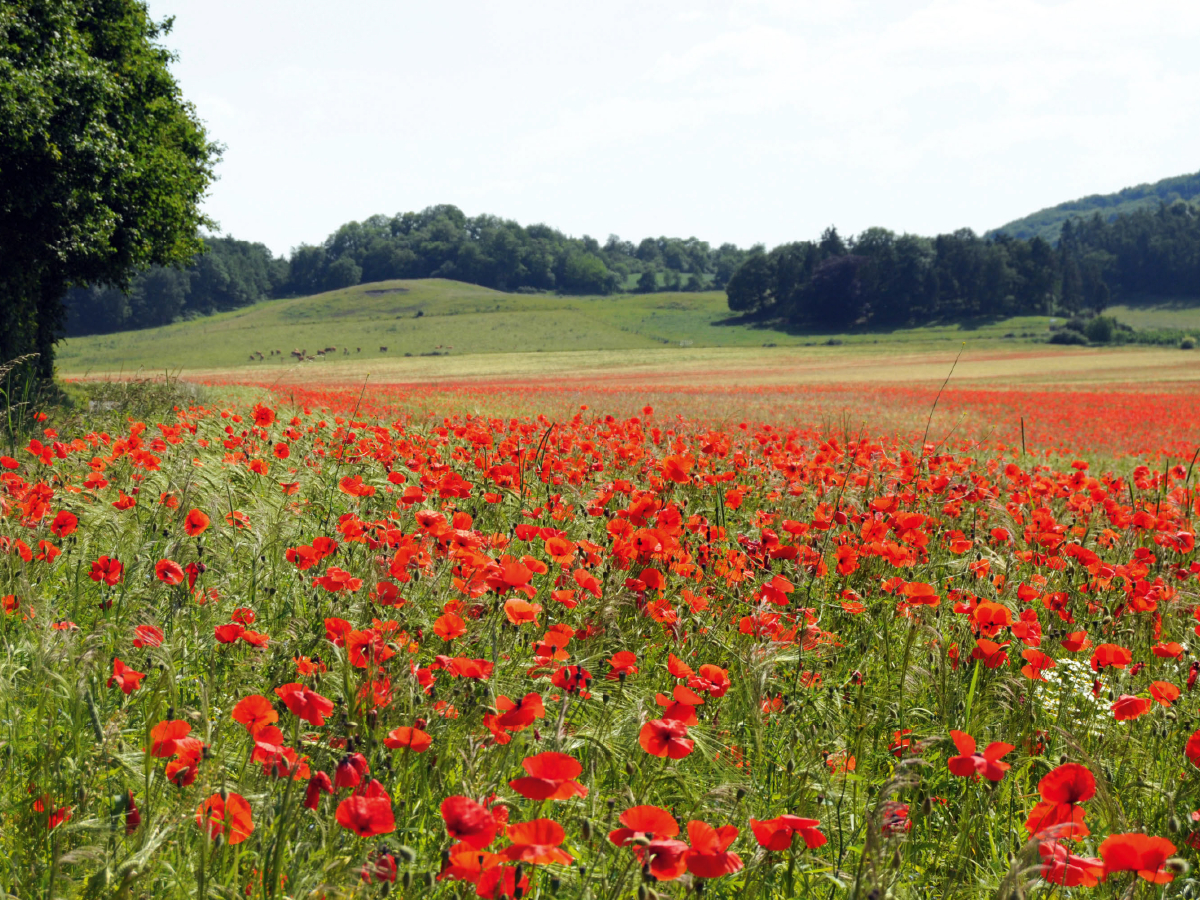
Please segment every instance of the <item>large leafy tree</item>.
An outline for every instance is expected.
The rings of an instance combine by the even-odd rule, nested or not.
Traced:
[[[54,344],[63,324],[63,297],[69,286],[102,283],[126,287],[134,273],[149,267],[189,261],[201,248],[198,231],[209,223],[199,209],[220,154],[168,69],[174,57],[160,42],[172,23],[155,23],[140,0],[5,0],[0,5],[0,360],[37,352],[39,374],[51,376]]]

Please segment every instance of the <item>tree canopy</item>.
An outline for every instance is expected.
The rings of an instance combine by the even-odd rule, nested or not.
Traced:
[[[0,8],[0,322],[0,360],[38,352],[38,371],[45,377],[52,373],[53,345],[64,323],[63,297],[70,286],[106,283],[126,288],[134,274],[151,267],[189,261],[200,250],[199,227],[209,225],[199,208],[220,154],[168,70],[174,56],[158,42],[170,30],[170,20],[156,24],[140,0],[7,0]]]
[[[1099,214],[1065,222],[1057,246],[1038,236],[1023,241],[1001,233],[985,239],[967,228],[930,238],[873,228],[845,241],[831,228],[818,240],[783,244],[768,252],[757,247],[731,276],[726,289],[730,310],[780,322],[791,327],[842,329],[863,325],[894,327],[937,319],[1099,312],[1117,298],[1200,296],[1200,209],[1180,201],[1106,220]]]

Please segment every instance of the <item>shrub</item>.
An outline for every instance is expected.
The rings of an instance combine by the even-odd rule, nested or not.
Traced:
[[[1087,345],[1089,342],[1086,336],[1078,331],[1071,329],[1064,329],[1053,333],[1049,339],[1049,343],[1064,345]]]

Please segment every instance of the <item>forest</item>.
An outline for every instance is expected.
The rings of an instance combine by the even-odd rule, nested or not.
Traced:
[[[507,291],[609,294],[620,291],[699,290],[722,288],[749,253],[727,243],[716,249],[695,238],[646,238],[635,244],[611,234],[603,244],[587,235],[575,239],[543,224],[525,226],[490,215],[468,217],[455,206],[441,205],[423,210],[344,224],[319,245],[300,245],[286,259],[273,257],[267,246],[226,237],[205,239],[205,251],[184,268],[152,267],[135,277],[129,291],[102,286],[71,290],[67,298],[67,334],[80,335],[158,326],[180,319],[241,307],[266,298],[310,294],[389,279],[449,278]]]
[[[872,228],[844,240],[834,228],[827,229],[818,242],[803,241],[752,251],[725,287],[731,311],[797,328],[839,329],[860,326],[891,327],[941,319],[1098,313],[1117,299],[1200,296],[1200,209],[1179,201],[1105,220],[1100,214],[1065,222],[1056,245],[1038,236],[1025,241],[1000,233],[983,238],[967,228],[931,238]]]
[[[929,238],[875,227],[844,239],[832,226],[819,239],[745,250],[726,243],[715,249],[696,238],[646,238],[635,244],[612,235],[603,244],[589,236],[573,238],[545,225],[526,226],[487,214],[471,218],[449,205],[344,224],[319,245],[300,245],[286,258],[274,257],[265,245],[225,237],[205,238],[205,250],[184,267],[152,266],[134,278],[128,291],[100,285],[69,292],[67,334],[80,335],[150,327],[245,306],[272,297],[305,295],[388,279],[447,278],[507,291],[587,294],[726,289],[731,311],[791,327],[840,328],[859,326],[891,327],[936,319],[1022,315],[1098,313],[1117,298],[1197,296],[1200,292],[1200,208],[1183,200],[1106,219],[1098,212],[1064,222],[1058,240],[1015,238],[1001,231],[982,237],[967,228]]]

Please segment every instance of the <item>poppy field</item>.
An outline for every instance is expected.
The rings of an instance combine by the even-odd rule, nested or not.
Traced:
[[[646,898],[1192,897],[1200,894],[1190,863],[1200,845],[1200,673],[1194,394],[1058,392],[1055,400],[996,389],[903,395],[930,417],[831,424],[815,388],[804,411],[765,412],[780,390],[749,403],[640,386],[616,392],[559,385],[554,404],[530,391],[527,414],[478,411],[513,395],[514,386],[381,389],[221,386],[137,416],[101,403],[90,413],[52,409],[0,452],[0,890],[15,898]],[[931,427],[931,400],[946,414],[993,427]],[[884,393],[875,398],[881,417],[905,398]]]

